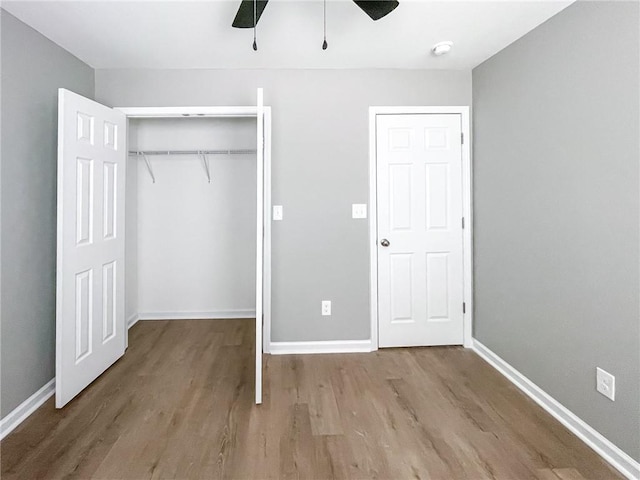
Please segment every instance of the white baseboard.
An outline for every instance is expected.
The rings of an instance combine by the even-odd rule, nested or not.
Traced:
[[[48,400],[55,392],[55,378],[48,382],[30,397],[3,418],[0,421],[0,440],[4,439],[6,436],[16,428],[38,408]]]
[[[269,353],[275,355],[298,354],[315,354],[338,353],[355,353],[372,352],[372,346],[371,340],[349,340],[345,341],[322,341],[300,342],[271,342],[269,345]]]
[[[573,413],[557,401],[517,370],[477,340],[473,340],[473,348],[476,353],[491,365],[534,401],[555,418],[603,458],[621,473],[629,479],[636,480],[640,479],[640,464]]]
[[[139,315],[137,314],[132,314],[127,321],[127,329],[129,329],[135,325],[140,319]]]
[[[139,320],[176,320],[199,319],[226,319],[249,318],[256,318],[255,309],[236,309],[232,310],[201,311],[191,312],[143,312],[138,314]]]

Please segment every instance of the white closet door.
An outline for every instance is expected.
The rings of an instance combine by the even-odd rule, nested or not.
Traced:
[[[257,202],[256,213],[257,231],[256,240],[256,321],[255,328],[256,332],[255,353],[255,400],[256,404],[262,404],[262,385],[263,321],[263,293],[264,227],[264,148],[265,143],[264,138],[264,120],[263,89],[258,87],[257,92],[257,173],[256,177],[257,193],[256,198]]]
[[[61,408],[79,393],[119,358],[123,355],[125,347],[124,294],[124,229],[126,142],[126,117],[121,113],[64,89],[59,90],[58,161],[56,345],[56,407]]]

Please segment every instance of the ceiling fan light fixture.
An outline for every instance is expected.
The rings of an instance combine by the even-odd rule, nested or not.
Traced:
[[[449,41],[444,41],[436,44],[432,47],[431,52],[436,56],[441,56],[449,53],[452,48],[453,44],[453,42]]]

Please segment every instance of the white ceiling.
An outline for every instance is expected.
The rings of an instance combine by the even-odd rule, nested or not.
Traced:
[[[327,0],[327,22],[328,50],[322,51],[322,0],[270,0],[258,25],[258,52],[252,50],[252,30],[230,27],[240,0],[194,1],[181,0],[121,1],[55,1],[4,0],[2,7],[96,69],[121,68],[399,68],[422,69],[471,69],[570,4],[573,0],[487,1],[436,1],[400,0],[399,8],[375,23],[350,0]],[[455,45],[450,55],[436,58],[430,54],[430,48],[435,42],[451,40]]]

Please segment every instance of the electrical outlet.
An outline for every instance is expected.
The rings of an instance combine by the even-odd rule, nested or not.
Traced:
[[[610,399],[610,400],[615,401],[615,378],[616,377],[598,367],[596,369],[596,385],[597,391]]]
[[[321,310],[322,316],[330,316],[331,314],[331,301],[327,300],[323,300],[321,303]]]

